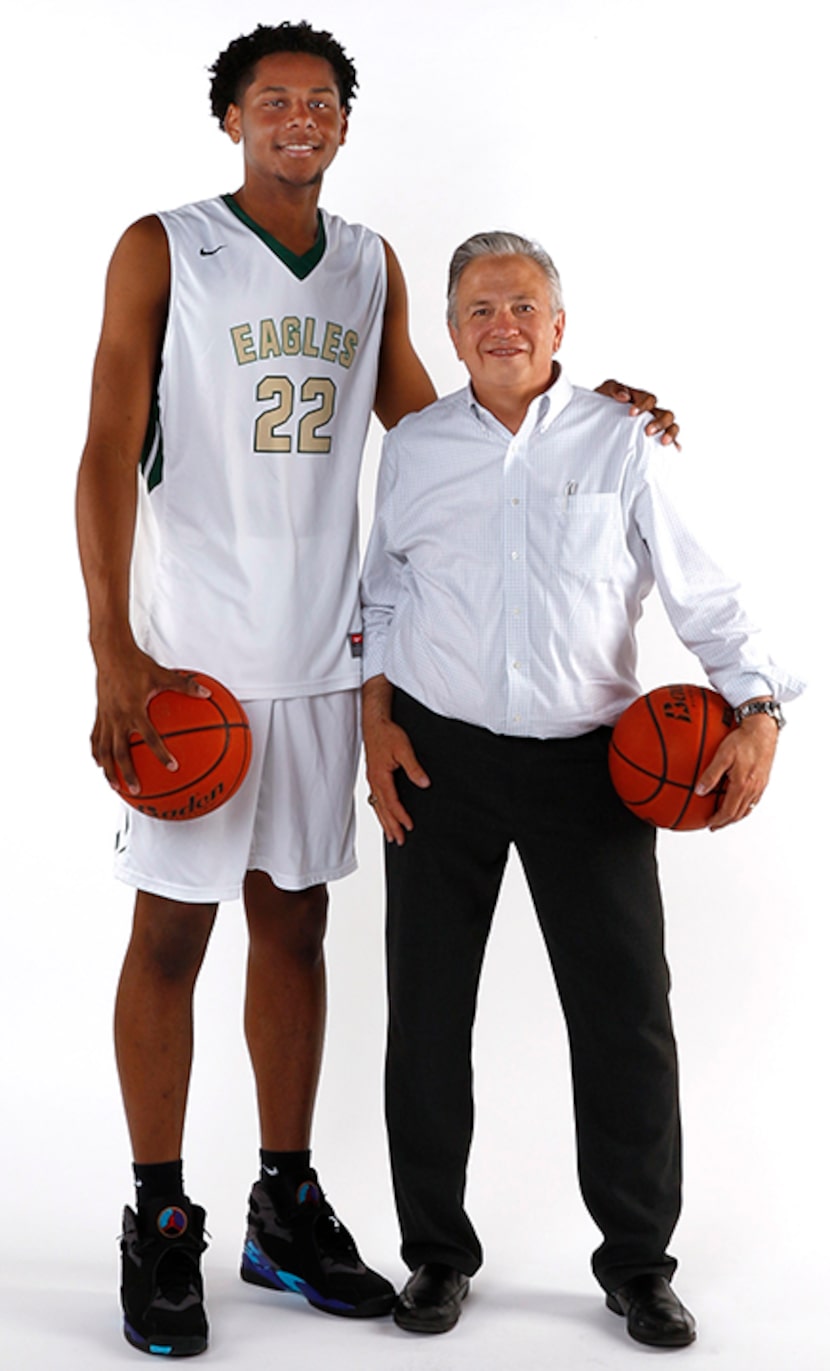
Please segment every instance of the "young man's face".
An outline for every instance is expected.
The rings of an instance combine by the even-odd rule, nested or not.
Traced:
[[[541,266],[523,255],[478,257],[463,272],[458,283],[455,321],[450,323],[450,331],[458,356],[469,371],[474,390],[485,405],[488,393],[515,391],[516,397],[528,398],[545,390],[551,382],[553,355],[560,347],[565,321],[564,311],[553,309],[549,282]]]
[[[342,107],[333,69],[325,59],[302,53],[277,53],[261,58],[254,70],[253,79],[240,97],[239,104],[230,105],[225,117],[225,127],[232,141],[244,143],[246,167],[255,174],[294,186],[312,185],[320,181],[346,136],[347,116]]]

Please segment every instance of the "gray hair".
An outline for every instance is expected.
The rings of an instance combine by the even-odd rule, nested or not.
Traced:
[[[540,267],[548,280],[554,313],[564,308],[560,277],[551,257],[540,244],[513,233],[505,231],[491,231],[471,236],[456,249],[452,257],[449,270],[447,309],[447,319],[454,325],[457,321],[457,295],[460,278],[466,268],[476,259],[485,256],[505,256],[518,255],[528,258]]]

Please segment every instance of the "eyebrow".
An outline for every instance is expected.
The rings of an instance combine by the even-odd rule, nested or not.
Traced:
[[[514,303],[528,301],[533,301],[538,297],[532,294],[525,292],[520,292],[508,297],[511,304]],[[476,308],[482,305],[487,305],[492,303],[494,297],[478,297],[468,303],[467,308]]]
[[[260,93],[274,92],[285,93],[293,88],[285,85],[272,85],[260,87]],[[324,85],[309,88],[310,94],[319,94],[324,93],[335,94],[335,90],[334,86]]]

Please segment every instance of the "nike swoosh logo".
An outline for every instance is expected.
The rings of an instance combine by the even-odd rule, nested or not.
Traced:
[[[207,256],[214,255],[227,245],[222,244],[217,247],[209,250],[202,247],[200,249],[200,256]]]
[[[263,1169],[268,1175],[273,1176],[277,1176],[279,1173],[279,1167],[270,1167],[264,1164]]]

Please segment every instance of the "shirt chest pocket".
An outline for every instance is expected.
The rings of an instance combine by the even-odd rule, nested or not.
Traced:
[[[555,556],[562,571],[583,579],[610,579],[619,566],[625,545],[619,498],[616,494],[575,494],[565,495],[558,500],[554,533],[556,543]]]

